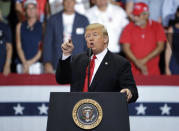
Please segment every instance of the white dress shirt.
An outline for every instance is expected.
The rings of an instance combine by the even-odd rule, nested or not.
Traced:
[[[89,84],[91,84],[96,73],[102,61],[107,53],[108,49],[107,51],[107,48],[100,53],[96,55],[97,58],[95,60],[95,65],[93,73],[91,80],[91,83]],[[93,56],[92,54],[91,58],[92,60]]]

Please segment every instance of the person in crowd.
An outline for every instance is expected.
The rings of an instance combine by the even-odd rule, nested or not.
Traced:
[[[169,20],[174,19],[175,19],[175,13],[177,9],[177,8],[179,5],[179,0],[163,0],[162,13],[162,23],[164,27],[166,27],[171,26],[169,24]]]
[[[148,5],[149,6],[149,10],[150,16],[149,15],[150,19],[151,19],[160,23],[162,23],[162,11],[164,0],[126,0],[126,11],[130,19],[133,19],[133,15],[132,13],[134,6],[135,2],[136,3],[142,2]]]
[[[10,24],[8,22],[8,18],[10,14],[11,10],[11,4],[12,4],[11,0],[0,0],[0,8],[3,19],[4,22]]]
[[[38,16],[38,20],[39,18],[40,22],[44,22],[45,18],[45,17],[49,17],[50,13],[49,5],[48,4],[47,0],[36,0],[37,4]],[[16,3],[15,4],[16,13],[18,18],[20,22],[24,21],[26,17],[25,16],[24,3],[28,0],[15,0]]]
[[[65,84],[70,83],[72,92],[121,92],[126,93],[128,102],[133,102],[137,100],[138,96],[137,88],[136,87],[135,82],[132,75],[130,63],[124,58],[114,53],[110,52],[107,48],[109,40],[108,33],[104,25],[97,23],[88,25],[86,28],[85,37],[87,43],[87,47],[91,49],[93,54],[87,55],[89,53],[85,52],[72,57],[72,52],[74,48],[76,48],[72,41],[68,42],[64,42],[61,47],[63,52],[62,59],[59,60],[59,62],[56,73],[56,78],[57,82],[61,84]],[[89,89],[88,86],[88,70],[89,69],[90,73],[89,78]],[[90,67],[88,69],[88,61],[91,57]]]
[[[133,13],[134,17],[134,21],[129,23],[123,31],[120,43],[122,44],[124,52],[130,61],[132,65],[132,71],[134,75],[141,75],[139,74],[148,75],[159,75],[160,73],[159,64],[160,54],[164,49],[164,44],[166,40],[166,38],[164,30],[161,24],[152,20],[149,19],[149,10],[148,6],[144,3],[136,3],[134,7]]]
[[[12,44],[11,31],[9,26],[3,22],[3,19],[1,13],[1,9],[0,12],[0,72],[4,74],[4,75],[8,75],[11,71],[11,67],[12,51]]]
[[[86,50],[86,46],[84,37],[85,27],[89,24],[88,19],[84,16],[74,11],[76,10],[74,8],[75,4],[75,0],[63,0],[64,10],[50,17],[47,23],[45,36],[44,40],[43,53],[43,61],[45,65],[45,72],[48,73],[54,73],[54,72],[56,68],[59,57],[62,55],[61,47],[61,43],[65,42],[66,41],[72,40],[75,46],[75,48],[73,51],[73,55],[76,54],[80,53]]]
[[[74,9],[75,7],[75,11],[77,11],[79,13],[84,15],[87,9],[89,9],[90,5],[90,0],[76,0],[76,3]],[[48,0],[49,2],[50,7],[51,11],[52,16],[53,15],[63,10],[63,0]]]
[[[179,6],[175,15],[175,19],[174,23],[175,23],[173,26],[169,27],[168,32],[168,41],[165,54],[165,71],[167,75],[175,74],[179,74]]]
[[[90,1],[88,0],[76,0],[75,9],[77,11],[79,11],[77,12],[84,15],[87,9],[88,10],[90,7]]]
[[[89,9],[86,13],[87,16],[91,24],[92,23],[99,23],[103,24],[107,28],[109,35],[109,43],[108,48],[111,52],[116,53],[120,53],[121,49],[120,48],[119,41],[121,33],[123,29],[128,23],[127,15],[124,10],[120,7],[116,5],[111,4],[109,1],[110,0],[96,0],[95,3],[96,5]]]
[[[95,4],[95,0],[89,0],[90,2],[90,7],[93,7]]]
[[[43,72],[43,67],[41,62],[40,64],[40,60],[42,53],[42,22],[41,24],[39,20],[38,22],[37,13],[37,4],[36,0],[27,0],[24,4],[25,9],[26,21],[18,23],[16,29],[16,43],[17,53],[19,57],[17,67],[17,73],[22,74],[20,73],[39,74]]]

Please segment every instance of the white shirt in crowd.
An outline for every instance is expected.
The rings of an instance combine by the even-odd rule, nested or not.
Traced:
[[[42,63],[41,62],[37,62],[29,66],[29,74],[40,74],[44,73],[44,67]],[[24,68],[22,64],[17,64],[16,69],[18,74],[23,74]]]
[[[104,25],[107,29],[109,37],[109,41],[108,48],[111,52],[115,53],[119,53],[120,51],[120,46],[119,41],[121,33],[124,28],[129,22],[127,18],[127,14],[125,12],[121,7],[114,5],[113,5],[109,3],[106,11],[105,12],[101,12],[96,5],[91,8],[86,12],[86,16],[87,16],[91,24],[94,23],[99,23]]]
[[[62,18],[63,16],[63,28],[64,26],[63,35],[63,41],[66,42],[70,39],[71,39],[72,29],[73,29],[73,25],[75,14],[69,15],[63,13]]]

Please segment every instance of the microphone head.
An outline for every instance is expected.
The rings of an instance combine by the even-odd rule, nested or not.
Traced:
[[[91,57],[93,53],[92,49],[90,48],[88,48],[87,53],[88,57]]]

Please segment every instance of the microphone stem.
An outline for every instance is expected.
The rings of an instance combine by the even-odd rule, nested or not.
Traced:
[[[88,89],[89,91],[90,83],[90,68],[91,58],[92,50],[93,49],[89,48],[88,61]]]

